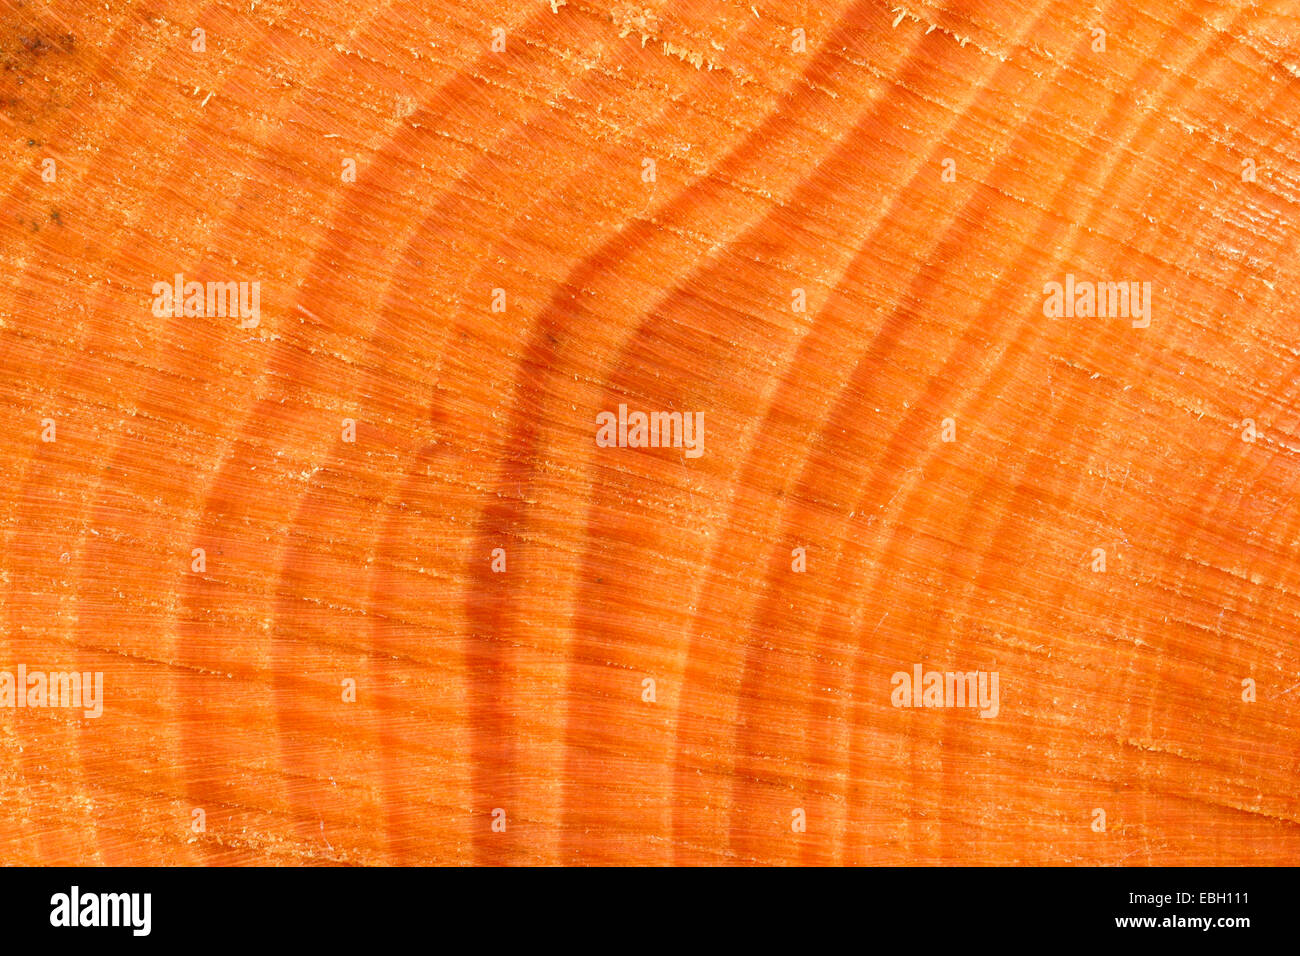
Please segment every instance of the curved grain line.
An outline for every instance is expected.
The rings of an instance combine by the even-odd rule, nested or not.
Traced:
[[[736,180],[748,154],[781,126],[784,109],[770,116],[719,164],[718,171],[675,197],[653,222],[640,218],[632,220],[622,232],[576,266],[563,281],[537,323],[518,366],[522,369],[548,369],[557,359],[555,343],[584,309],[568,301],[573,291],[582,289],[602,272],[611,272],[636,249],[652,245],[658,238],[657,228],[666,220],[682,220],[701,197],[715,191],[714,175]],[[485,555],[497,541],[509,540],[524,520],[523,489],[531,486],[531,467],[525,463],[535,458],[539,439],[530,402],[538,401],[529,393],[521,393],[511,410],[508,445],[519,450],[502,466],[494,483],[499,497],[481,515],[474,554]],[[494,591],[501,586],[492,580],[491,569],[481,562],[474,569],[477,579],[466,602],[467,610],[481,632],[496,634],[510,621],[513,606],[509,594],[497,600]],[[497,656],[492,645],[484,645],[473,663],[491,676]],[[801,104],[822,96],[814,89],[800,89],[783,97],[787,104]],[[802,75],[810,76],[828,69],[834,58],[822,51]],[[869,5],[868,0],[860,0],[842,20],[858,15]],[[846,29],[836,29],[835,38],[848,35]],[[829,39],[822,50],[835,45]],[[540,384],[534,394],[542,394]]]
[[[445,225],[452,225],[453,216],[462,201],[453,190],[449,196],[443,200],[424,219],[424,223],[407,244],[408,251],[424,232],[436,234],[442,231]],[[477,88],[477,81],[462,72],[454,81],[438,93],[438,98],[470,101]],[[466,171],[457,182],[463,183],[481,181],[482,173],[493,169],[496,164],[496,156],[489,154],[479,160],[477,166]],[[485,693],[480,690],[472,693],[471,702],[484,698],[501,703],[506,695]],[[593,36],[602,35],[606,25],[602,22],[595,25],[587,25]],[[555,114],[557,108],[552,104],[544,104],[538,108],[538,112]],[[383,335],[386,319],[382,316],[374,334]],[[480,841],[494,836],[493,846],[497,846],[504,842],[500,836],[489,834],[487,838],[480,835]],[[391,766],[388,771],[390,781],[397,781],[396,772]],[[491,57],[483,62],[497,63],[500,58]],[[477,730],[477,723],[471,714],[470,724]],[[485,761],[476,761],[480,774]],[[522,128],[516,123],[511,130],[516,133]],[[372,178],[377,175],[373,169],[367,172]],[[507,137],[503,135],[498,141],[506,141]],[[459,90],[455,84],[459,84],[464,88]],[[336,441],[335,448],[340,447]]]
[[[100,349],[94,343],[101,340],[106,348],[115,340],[105,331],[74,352],[70,350],[59,358],[62,378],[66,380],[69,376],[90,377],[94,367],[92,357]],[[131,138],[124,134],[129,129],[134,128],[138,121],[132,110],[127,110],[117,124],[117,133],[109,135],[106,139],[108,144]],[[101,286],[95,291],[91,314],[99,314],[116,301],[111,292]],[[85,189],[87,183],[97,179],[104,180],[112,173],[111,162],[96,166],[93,174],[74,180],[77,189]],[[114,845],[104,843],[100,829],[92,821],[88,821],[82,829],[94,833],[104,859],[109,862],[118,858],[110,853]],[[104,481],[101,470],[92,497],[87,499],[87,509],[93,514],[103,514],[104,510],[99,500]],[[105,457],[111,463],[109,467],[120,466],[126,439],[122,438]],[[114,247],[115,252],[125,249],[128,255],[137,255],[135,249],[130,246],[128,238],[124,235],[118,238]],[[85,745],[92,728],[83,725],[79,735],[81,746],[78,750],[84,760]],[[89,562],[95,553],[97,543],[90,538],[89,549],[82,553],[83,562]],[[111,71],[112,61],[106,57],[101,59],[100,75],[104,76]],[[169,188],[168,180],[160,180],[154,186],[152,192],[156,195]],[[24,272],[25,277],[34,273],[40,266],[40,261],[33,261]],[[28,495],[28,485],[40,479],[29,475],[24,485],[23,496]],[[204,131],[191,131],[188,143],[194,144]],[[137,88],[137,93],[133,104],[144,95],[138,91],[149,86],[146,79]],[[98,550],[107,551],[109,544],[98,542]],[[76,632],[87,630],[85,624],[76,625]],[[171,165],[175,169],[181,161],[178,156]],[[148,392],[148,386],[142,383],[138,390]],[[16,288],[21,291],[26,282],[19,284]],[[173,322],[171,328],[181,324]]]
[[[967,241],[966,234],[971,231],[975,216],[963,214],[955,217],[956,221],[963,224],[963,229],[957,230],[956,238],[950,235],[943,236],[940,245],[959,249]],[[866,373],[873,365],[864,358],[855,372],[852,382],[839,392],[841,396],[857,391],[867,391]],[[926,272],[924,268],[913,282],[911,290],[899,298],[904,301],[917,298],[917,294],[928,285],[937,285],[937,278],[926,279]],[[812,469],[811,464],[800,481],[801,491],[794,496],[798,499],[806,498],[816,483],[810,476]],[[841,398],[838,402],[838,409],[822,431],[823,436],[832,429],[834,421],[846,414],[844,410],[847,399]],[[880,336],[892,339],[900,327],[896,327],[893,334],[888,331],[891,323],[896,324],[901,321],[904,310],[900,309],[887,323]],[[881,461],[888,461],[894,453],[893,449],[898,447],[898,435],[908,433],[908,429],[899,429],[890,450],[884,453]],[[877,484],[884,490],[883,479],[878,474],[872,481],[873,486]],[[968,208],[975,209],[978,201],[978,194],[968,202]],[[769,566],[768,576],[773,573],[772,568],[782,563],[779,559]],[[878,352],[881,337],[872,346],[872,353]],[[755,646],[755,639],[751,638],[746,644],[751,648]],[[792,537],[788,533],[781,535],[782,539]],[[913,413],[913,418],[920,416],[919,410]],[[776,600],[776,596],[769,598],[769,604]],[[861,512],[861,501],[855,513]],[[847,557],[842,557],[841,562],[848,561]],[[870,499],[872,495],[866,495],[864,500]]]
[[[767,633],[785,634],[782,623],[788,604],[785,590],[777,586],[778,577],[788,579],[787,557],[778,548],[764,573],[765,591],[743,644],[746,649],[738,693],[738,714],[729,752],[737,765],[731,779],[731,813],[749,803],[761,804],[759,797],[764,785],[756,765],[764,750],[766,731],[758,729],[763,672],[786,674],[776,648],[769,652],[760,638]],[[966,115],[967,107],[987,90],[998,86],[997,77],[1015,68],[1004,64],[995,69],[959,103],[950,126],[926,137],[937,142],[926,159],[918,163],[913,177],[895,191],[890,209],[882,215],[871,235],[859,243],[859,252],[836,289],[843,288],[855,271],[874,260],[868,246],[904,207],[905,200],[912,192],[931,191],[938,158],[949,149],[945,144],[959,117]],[[835,646],[835,639],[828,640],[828,631],[838,630],[837,622],[823,619],[812,646],[823,650],[812,664],[811,687],[824,689],[832,685],[836,668],[823,649]],[[815,689],[804,701],[803,740],[814,741],[819,727],[828,727],[833,709]],[[942,249],[954,228],[960,234],[952,245],[960,247],[975,222],[954,211],[935,242]],[[759,831],[737,831],[733,826],[730,839],[733,851],[742,858],[753,858]],[[1015,38],[1015,51],[1026,50],[1025,37],[1035,35],[1040,24],[1053,16],[1049,6]],[[905,89],[921,89],[928,69],[919,66],[896,82]],[[817,794],[810,780],[804,780],[806,794],[821,797],[810,810],[806,800],[801,802],[810,817],[825,807],[826,793]],[[801,477],[801,490],[793,496],[797,503],[818,483],[806,475]],[[802,841],[803,859],[808,863],[820,844],[810,840]],[[810,742],[800,749],[804,762],[816,759],[816,746]],[[812,354],[816,328],[813,335],[803,341],[801,351]],[[829,418],[821,424],[816,445],[831,429]],[[785,545],[799,536],[783,532],[778,538]],[[932,288],[941,285],[941,275],[926,280]],[[785,381],[795,388],[794,365]],[[798,517],[790,514],[785,520],[788,526]],[[924,191],[921,184],[928,169],[929,175]],[[820,744],[829,745],[823,734]]]
[[[816,484],[810,476],[812,465],[800,479],[800,491],[793,496],[798,500],[809,499],[811,490]],[[971,230],[969,225],[976,217],[970,216],[956,215],[956,221],[963,224],[963,228],[959,230],[961,238],[950,241],[953,246],[959,248],[965,240],[965,234]],[[854,382],[840,390],[839,395],[843,396],[857,387],[864,387],[863,383],[856,380],[863,374],[864,363],[859,365]],[[901,297],[903,299],[916,298],[915,294],[925,283],[923,273],[914,280],[911,292]],[[767,571],[768,579],[775,573],[774,569],[783,566],[784,558],[772,560]],[[832,430],[835,412],[830,417],[824,425],[818,435],[824,436]],[[774,602],[778,602],[778,597],[773,590],[769,588],[769,595],[766,604],[769,614]],[[881,337],[888,334],[888,321],[872,346],[873,351],[877,346]],[[795,540],[796,536],[791,535],[788,529],[779,536],[783,540]],[[746,643],[747,647],[752,648],[756,646],[757,637],[751,637]],[[755,693],[751,687],[751,694],[742,693],[742,698],[753,700]],[[941,246],[949,243],[951,237],[945,234],[940,241]],[[847,399],[839,398],[837,403],[842,410]],[[968,208],[974,208],[977,198],[972,198],[968,204]],[[808,535],[797,536],[799,540],[808,540]],[[741,773],[740,778],[743,782],[745,776]],[[848,561],[843,556],[841,562]],[[815,446],[820,440],[812,442]],[[793,521],[793,518],[788,518],[787,522]],[[823,630],[821,636],[825,636],[825,630]],[[884,458],[890,457],[887,452]],[[890,321],[897,320],[897,316]]]
[[[533,188],[534,199],[531,204],[518,209],[493,248],[494,252],[486,257],[485,261],[495,261],[498,255],[505,255],[517,239],[515,227],[532,220],[530,213],[546,205],[557,189],[587,180],[590,174],[588,168],[573,172],[556,166],[548,177],[544,168],[541,181]],[[473,687],[469,697],[470,713],[467,719],[475,741],[490,731],[498,738],[505,732],[489,718],[485,720],[479,715],[494,701],[504,702],[510,699],[505,687]],[[407,244],[402,256],[403,261],[411,263],[415,247],[429,235],[437,235],[456,226],[459,200],[455,191],[427,216],[418,231]],[[400,510],[391,508],[389,519],[381,536],[381,550],[402,539],[404,516]],[[507,775],[507,768],[498,768],[498,773],[489,775],[485,760],[476,758],[472,760],[481,779],[473,788],[478,794],[489,794],[499,789],[491,781],[494,776]],[[497,167],[495,150],[462,176],[460,183],[479,183]],[[581,81],[568,97],[581,102],[587,93],[595,95],[604,77]],[[405,783],[404,772],[398,766],[389,765],[384,772],[391,792],[400,789]],[[390,823],[389,834],[390,846],[399,847],[403,839],[403,828],[395,816]],[[479,842],[486,844],[490,839],[495,849],[502,850],[503,858],[509,858],[509,852],[499,845],[505,842],[499,834],[480,834]],[[429,483],[418,471],[407,471],[406,487],[413,490]],[[378,334],[382,334],[388,327],[391,315],[397,311],[397,304],[389,303],[383,310]],[[561,126],[566,116],[556,104],[546,113],[547,121]],[[538,139],[545,135],[533,122],[528,124],[527,136]],[[372,593],[376,603],[383,604],[377,576]],[[466,563],[470,566],[484,561],[483,554],[473,553]],[[478,276],[492,273],[485,265],[469,286],[478,287]],[[492,751],[486,743],[479,741],[480,752],[486,756]],[[450,339],[455,331],[450,322],[442,340]],[[465,334],[473,328],[457,321],[456,326]],[[536,838],[529,842],[531,852],[539,852]],[[496,671],[489,667],[487,674],[496,683]],[[651,125],[662,109],[642,125]],[[442,424],[435,408],[433,416],[436,424]],[[376,648],[381,647],[376,625]],[[538,187],[545,187],[545,192],[539,193]],[[482,808],[476,808],[473,812],[480,813]],[[514,802],[506,797],[505,803]],[[462,305],[462,312],[469,307]],[[523,130],[516,128],[517,135]],[[403,858],[399,851],[398,860]]]
[[[967,589],[968,597],[987,592],[985,583],[995,571],[988,566],[993,556],[1010,553],[1008,541],[1012,524],[1031,512],[1030,489],[1039,485],[1038,479],[1048,468],[1047,461],[1029,459],[1023,477],[1011,488],[1000,518],[995,525],[987,549],[980,553],[972,583]],[[1109,153],[1115,156],[1131,143],[1155,139],[1148,135],[1150,129],[1162,121],[1169,98],[1191,97],[1192,92],[1176,85],[1179,69],[1164,85],[1164,97],[1157,108],[1149,111],[1144,122],[1136,125],[1124,123],[1121,103],[1115,102],[1111,119],[1115,128],[1129,130],[1127,137],[1114,141]],[[1045,447],[1062,447],[1070,427],[1065,417],[1033,415],[1028,427],[1018,426],[1018,442],[1027,446],[1037,445],[1036,432],[1046,432]],[[1185,71],[1196,75],[1206,63],[1217,61],[1229,37],[1227,33],[1217,32],[1211,42],[1187,54],[1195,60]],[[1159,75],[1156,65],[1165,63],[1178,42],[1167,36],[1165,44],[1143,64],[1137,73]],[[1116,194],[1115,180],[1126,172],[1125,167],[1115,160],[1095,193],[1099,197]],[[1095,359],[1107,352],[1110,342],[1106,337],[1099,335],[1094,338],[1092,349],[1083,359],[1088,366],[1096,366]],[[953,774],[944,773],[942,783],[945,805],[955,805],[959,785]],[[971,526],[980,518],[979,511],[970,511],[960,540],[969,540]],[[956,552],[952,552],[944,575],[956,580],[955,566]],[[985,393],[996,392],[997,372],[982,386]],[[1072,172],[1071,182],[1080,182],[1083,171],[1081,161]],[[989,475],[978,493],[981,497],[994,487]],[[1027,333],[1022,332],[1006,353],[1019,348]],[[939,843],[946,843],[943,817],[939,821]],[[1187,12],[1182,21],[1189,26],[1200,18]],[[943,721],[957,721],[962,719],[944,712],[939,719]],[[1129,357],[1135,372],[1139,353],[1135,352]],[[1058,407],[1066,408],[1070,398],[1064,397],[1057,402]],[[1124,254],[1117,249],[1116,260]]]
[[[1026,253],[1008,270],[1008,274],[1013,276],[1023,274],[1026,266],[1032,264],[1034,248],[1051,248],[1046,237],[1052,230],[1052,223],[1046,223],[1032,242],[1026,248]],[[1070,174],[1062,180],[1062,187],[1051,205],[1055,206],[1064,193],[1073,186],[1086,164],[1088,158],[1086,154],[1080,154]],[[898,536],[896,531],[890,545],[882,555],[879,567],[892,567],[891,560],[897,561],[896,551]],[[990,296],[989,301],[979,318],[971,323],[972,330],[983,320],[987,318],[1002,295],[1002,289]],[[855,689],[854,698],[861,698],[862,680],[860,662],[862,652],[858,651],[854,659]],[[972,333],[968,333],[964,344],[969,348],[977,337]],[[1105,190],[1101,189],[1094,200],[1093,208],[1100,204],[1101,196],[1105,195]],[[949,367],[954,369],[962,367],[963,363],[950,362]],[[1119,108],[1118,104],[1112,108],[1112,118],[1116,118]],[[1062,253],[1058,252],[1056,262],[1063,262]],[[1015,344],[1007,347],[1003,352],[1009,352],[1015,348]],[[880,585],[878,576],[875,594],[879,594]],[[850,773],[851,779],[858,779],[851,768]],[[906,510],[906,502],[899,510]],[[1022,330],[1021,339],[1027,333]],[[988,382],[994,381],[991,374]],[[1148,59],[1148,65],[1154,60]],[[990,383],[987,388],[993,388]]]

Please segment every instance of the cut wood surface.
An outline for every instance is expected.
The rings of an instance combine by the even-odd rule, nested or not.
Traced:
[[[1300,10],[1286,2],[858,2],[313,0],[3,1],[0,16],[0,621],[0,822],[0,862],[26,864],[1231,864],[1300,863],[1300,326],[1294,288],[1300,276]],[[636,419],[602,436],[599,415],[699,412],[694,442],[640,447]],[[102,674],[102,715],[32,694],[32,674]],[[997,675],[995,708],[903,685],[929,672]],[[1083,304],[1085,284],[1149,288],[1146,317]],[[186,283],[233,293],[225,310]]]

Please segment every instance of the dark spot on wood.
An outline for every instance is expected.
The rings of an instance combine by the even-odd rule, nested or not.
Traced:
[[[76,66],[75,58],[69,61],[75,51],[75,37],[69,33],[58,33],[33,29],[30,24],[21,21],[17,23],[0,23],[0,104],[9,115],[34,124],[65,101],[60,88],[74,81],[67,68],[52,61],[61,61]],[[33,139],[28,142],[29,146],[40,145]]]

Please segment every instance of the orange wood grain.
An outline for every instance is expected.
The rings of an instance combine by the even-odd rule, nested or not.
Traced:
[[[103,672],[105,713],[0,706],[0,863],[123,864],[677,863],[1280,864],[1300,861],[1300,562],[1297,259],[1300,14],[1291,3],[1154,2],[847,2],[179,0],[110,4],[4,0],[0,25],[0,667]],[[1043,284],[1066,276],[1151,282],[1153,321],[1043,317]],[[1000,712],[892,707],[891,674],[913,667],[1000,673]],[[596,414],[629,408],[704,412],[704,453],[596,446]],[[260,281],[261,321],[153,314],[153,284],[179,273],[201,282]]]

